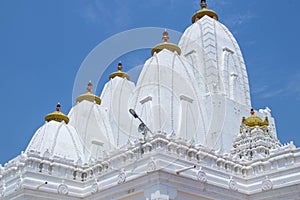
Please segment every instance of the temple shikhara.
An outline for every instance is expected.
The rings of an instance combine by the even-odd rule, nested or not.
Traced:
[[[99,96],[93,93],[93,82],[87,83],[87,92],[77,97],[76,102],[67,115],[63,114],[63,102],[58,103],[55,111],[40,119],[46,122],[36,131],[24,152],[0,167],[0,199],[47,199],[90,200],[94,199],[109,200],[115,199],[124,200],[180,200],[219,199],[223,200],[300,199],[300,150],[292,142],[283,145],[277,138],[276,125],[269,108],[258,109],[251,106],[250,91],[246,66],[239,46],[232,34],[219,20],[217,13],[207,7],[206,0],[201,0],[201,9],[192,16],[192,23],[184,32],[178,45],[170,42],[167,29],[162,34],[162,43],[156,45],[149,54],[150,58],[146,60],[136,84],[130,80],[130,76],[121,69],[126,63],[119,63],[116,72],[112,73]]]

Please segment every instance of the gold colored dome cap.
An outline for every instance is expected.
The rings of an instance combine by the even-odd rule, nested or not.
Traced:
[[[153,56],[155,52],[158,53],[164,49],[167,49],[173,52],[175,52],[175,50],[178,54],[179,56],[181,53],[181,49],[175,44],[169,43],[169,38],[167,30],[165,29],[163,33],[163,38],[162,36],[163,43],[161,43],[157,45],[152,49],[151,54]]]
[[[69,123],[69,119],[66,115],[61,112],[60,113],[61,107],[60,103],[58,103],[56,109],[57,110],[45,116],[45,121],[49,122],[50,121],[54,120],[55,121],[60,122],[64,121],[67,125]]]
[[[216,20],[218,20],[218,16],[216,12],[212,10],[208,9],[207,8],[206,0],[201,0],[201,8],[203,9],[201,9],[194,14],[192,18],[192,23],[194,23],[198,20],[205,16],[206,15]]]
[[[125,78],[128,80],[130,80],[130,76],[126,73],[122,71],[122,64],[120,61],[118,64],[118,71],[116,72],[111,73],[109,77],[109,79],[112,79],[118,76],[118,77]]]
[[[97,103],[99,106],[101,103],[101,99],[96,95],[92,93],[92,87],[93,85],[91,81],[89,81],[87,89],[87,93],[81,95],[76,98],[76,102],[79,103],[83,101],[83,100],[87,100],[88,101]]]
[[[243,117],[242,122],[242,124],[246,125],[247,127],[252,129],[256,127],[263,128],[267,127],[269,125],[268,118],[269,117],[265,117],[265,119],[263,120],[259,117],[254,115],[254,109],[251,109],[251,113],[250,111],[251,116],[246,119],[247,118]]]

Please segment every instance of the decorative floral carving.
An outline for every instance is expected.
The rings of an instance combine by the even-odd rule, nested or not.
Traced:
[[[118,176],[118,184],[124,183],[126,180],[126,172],[124,168],[123,168]]]
[[[207,176],[205,172],[200,168],[198,172],[197,173],[197,179],[201,182],[206,183],[207,181]]]
[[[155,171],[157,166],[156,167],[156,163],[154,159],[152,157],[151,160],[148,164],[147,168],[147,172]]]
[[[170,199],[169,195],[165,195],[160,193],[160,191],[156,191],[156,192],[151,194],[151,200],[166,200]]]
[[[21,190],[23,186],[23,181],[21,177],[16,183],[15,190],[16,191]]]
[[[69,189],[67,185],[63,183],[65,182],[63,180],[62,183],[59,185],[57,190],[59,194],[62,194],[67,195],[69,191]]]
[[[98,184],[96,180],[94,184],[92,184],[91,189],[91,191],[93,194],[98,192]]]
[[[22,172],[21,171],[17,172],[19,173],[19,178],[16,183],[15,187],[15,191],[21,190],[23,186],[23,179]]]
[[[237,186],[237,182],[234,180],[232,176],[231,176],[229,181],[228,184],[230,189],[234,191],[237,191],[238,190]]]
[[[50,158],[51,154],[49,150],[50,149],[46,149],[46,150],[43,155],[45,159],[46,158]]]
[[[273,187],[273,183],[272,182],[268,177],[267,175],[266,178],[266,179],[262,181],[262,190],[264,191],[271,190]]]
[[[0,194],[0,196],[1,198],[5,196],[6,187],[4,182],[3,184],[0,191],[1,191]]]

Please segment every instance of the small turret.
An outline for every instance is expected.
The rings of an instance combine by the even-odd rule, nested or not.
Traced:
[[[256,127],[263,128],[267,127],[269,125],[268,118],[269,117],[265,117],[265,119],[263,120],[259,117],[254,115],[255,113],[253,107],[250,112],[251,116],[247,118],[243,117],[242,122],[242,124],[246,125],[247,127],[252,129]]]
[[[83,94],[76,98],[76,102],[80,103],[81,102],[84,100],[91,101],[89,102],[94,102],[99,105],[101,104],[101,99],[96,95],[92,93],[92,87],[93,85],[91,81],[89,81],[87,89],[87,93]]]
[[[50,121],[54,120],[55,121],[60,122],[64,121],[67,125],[69,123],[69,119],[66,115],[61,112],[60,113],[61,107],[60,103],[58,103],[56,109],[57,110],[45,116],[45,121],[49,122]]]
[[[175,50],[178,54],[179,55],[181,54],[181,50],[176,44],[170,43],[169,42],[169,36],[167,30],[165,29],[163,33],[163,38],[162,36],[163,43],[161,43],[157,45],[152,49],[151,54],[153,57],[154,53],[158,53],[164,49],[167,49],[173,52],[175,52]]]
[[[118,71],[116,72],[112,72],[114,73],[110,74],[109,79],[112,79],[118,76],[118,77],[125,78],[128,80],[130,80],[130,76],[126,73],[122,71],[123,67],[122,68],[122,64],[120,61],[118,64]]]
[[[251,116],[247,118],[243,117],[242,122],[240,128],[240,135],[236,139],[233,144],[233,148],[230,153],[237,159],[246,160],[260,159],[266,157],[270,155],[271,150],[278,148],[280,145],[279,141],[274,135],[269,127],[269,123],[267,117],[263,120],[257,116],[254,115],[255,113],[253,108],[250,112]]]

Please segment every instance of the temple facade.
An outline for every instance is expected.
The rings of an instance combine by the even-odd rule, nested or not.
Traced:
[[[151,57],[146,60],[137,82],[130,81],[130,76],[122,70],[122,63],[118,63],[118,70],[110,75],[100,96],[92,92],[92,82],[88,83],[87,92],[77,97],[76,102],[67,115],[61,112],[61,104],[57,104],[56,111],[45,116],[45,124],[35,132],[25,151],[4,165],[0,165],[0,199],[47,199],[90,200],[95,199],[108,200],[112,199],[127,200],[179,200],[220,199],[225,200],[300,199],[300,148],[296,148],[293,142],[282,145],[278,139],[274,119],[269,108],[256,110],[252,108],[246,66],[239,46],[231,32],[220,22],[216,12],[207,8],[206,1],[201,0],[201,9],[192,16],[192,25],[185,30],[178,44],[170,43],[167,29],[163,33],[162,42],[151,49]]]

